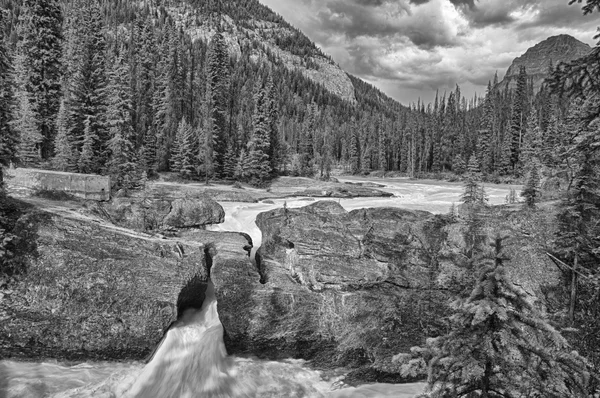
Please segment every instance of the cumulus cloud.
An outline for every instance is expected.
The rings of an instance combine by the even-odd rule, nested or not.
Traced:
[[[429,100],[437,89],[453,89],[459,83],[464,94],[483,93],[488,80],[498,71],[501,78],[513,59],[538,42],[552,35],[566,33],[592,45],[597,17],[583,17],[579,6],[568,6],[568,0],[304,0],[259,0],[273,9],[305,33],[346,70],[377,86],[405,104],[419,97]]]

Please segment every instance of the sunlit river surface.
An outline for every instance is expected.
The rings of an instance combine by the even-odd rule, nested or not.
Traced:
[[[222,338],[223,328],[219,320],[214,295],[210,286],[202,310],[187,312],[167,334],[152,360],[148,364],[103,362],[74,364],[51,362],[40,363],[0,361],[0,398],[85,398],[89,397],[110,398],[235,398],[239,397],[276,398],[313,397],[342,398],[412,398],[422,391],[423,385],[418,383],[401,385],[378,384],[343,388],[341,372],[322,372],[311,369],[300,360],[272,361],[227,356]],[[447,212],[452,203],[458,203],[462,188],[460,184],[432,182],[417,182],[400,179],[378,179],[371,181],[385,186],[380,189],[395,195],[389,198],[334,199],[348,210],[372,207],[397,207],[441,213]],[[305,206],[311,202],[306,198],[288,198],[265,203],[222,203],[226,213],[225,222],[211,229],[219,231],[237,231],[249,233],[256,247],[260,246],[261,235],[254,221],[258,213],[283,206],[285,201],[290,208]],[[491,205],[503,203],[510,186],[486,186]],[[348,178],[341,181],[369,182],[358,178]]]

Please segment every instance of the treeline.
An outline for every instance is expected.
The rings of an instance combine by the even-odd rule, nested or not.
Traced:
[[[349,76],[355,90],[356,103],[341,99],[304,75],[300,70],[287,68],[269,46],[274,44],[300,57],[307,68],[319,68],[315,58],[323,55],[306,37],[257,1],[146,1],[137,3],[115,0],[35,0],[13,1],[1,0],[5,54],[3,85],[5,114],[3,142],[4,161],[68,171],[111,174],[116,185],[133,187],[162,171],[174,171],[186,178],[245,180],[259,185],[282,173],[326,177],[334,165],[345,167],[349,173],[365,173],[376,170],[402,172],[411,176],[447,172],[462,174],[473,156],[487,180],[524,175],[534,157],[554,170],[574,173],[563,145],[573,139],[571,122],[579,106],[545,86],[536,96],[525,70],[521,70],[515,89],[498,90],[497,77],[489,85],[485,97],[464,98],[459,87],[448,93],[439,93],[432,105],[419,101],[405,108],[362,80]],[[207,32],[208,42],[198,39],[197,30]],[[278,24],[262,30],[261,24]]]

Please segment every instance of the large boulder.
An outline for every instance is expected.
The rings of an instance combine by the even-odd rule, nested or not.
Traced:
[[[103,203],[89,202],[88,205],[94,214],[98,215],[115,224],[123,227],[140,231],[158,231],[166,229],[197,228],[212,224],[218,224],[224,222],[225,212],[221,205],[211,198],[205,195],[194,197],[180,198],[163,195],[149,195],[133,197],[118,197],[109,202]]]
[[[207,197],[199,199],[178,199],[172,202],[170,212],[162,221],[164,226],[179,228],[187,228],[200,227],[206,225],[223,223],[225,215],[223,207],[213,200]]]
[[[213,264],[234,269],[244,262],[252,266],[248,254],[252,242],[243,234],[185,231],[178,237],[166,239],[122,228],[90,215],[80,209],[71,209],[77,204],[53,202],[46,207],[36,199],[34,206],[23,204],[14,229],[20,242],[18,262],[24,265],[20,273],[7,280],[0,273],[0,357],[36,358],[41,357],[76,359],[141,359],[151,352],[162,337],[165,329],[187,308],[200,308],[204,298],[204,285]],[[218,262],[232,261],[230,265]]]
[[[394,208],[364,209],[347,212],[337,202],[318,202],[299,209],[279,209],[260,214],[256,221],[263,234],[263,244],[256,256],[257,269],[246,263],[235,268],[215,266],[211,270],[216,287],[220,316],[226,331],[226,344],[230,353],[248,353],[271,358],[295,357],[309,359],[318,364],[331,367],[350,366],[373,370],[377,374],[398,372],[393,356],[423,342],[426,337],[442,333],[447,329],[443,321],[449,310],[448,303],[458,287],[454,285],[455,277],[465,270],[454,266],[463,258],[468,242],[464,239],[470,226],[465,222],[454,223],[446,216]],[[542,288],[556,283],[558,279],[556,270],[543,251],[543,241],[533,235],[535,229],[551,230],[552,218],[491,211],[483,229],[490,233],[499,232],[512,237],[506,243],[507,253],[512,258],[509,275],[534,295],[542,295]]]

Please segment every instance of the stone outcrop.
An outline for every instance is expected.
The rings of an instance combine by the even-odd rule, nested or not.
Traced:
[[[435,216],[426,212],[392,208],[364,209],[347,212],[336,202],[318,202],[300,209],[280,209],[260,214],[256,222],[263,233],[263,244],[257,255],[257,269],[247,266],[228,268],[215,265],[211,270],[217,293],[220,316],[226,331],[226,344],[231,353],[249,353],[270,358],[296,357],[309,359],[323,366],[348,366],[390,373],[397,371],[393,356],[423,342],[424,338],[443,332],[445,327],[441,321],[448,311],[449,292],[456,288],[454,282],[465,270],[454,265],[463,254],[466,246],[464,235],[466,227],[463,223],[452,223],[444,216]],[[531,233],[539,227],[551,232],[552,218],[530,217],[509,213],[490,214],[490,224],[485,226],[490,234],[498,231],[512,237],[506,241],[506,251],[511,259],[510,276],[534,295],[542,297],[542,287],[558,283],[557,270],[543,252],[543,240],[549,237]]]
[[[564,35],[553,36],[537,44],[533,47],[528,49],[523,55],[515,59],[507,71],[503,81],[498,84],[501,89],[511,88],[515,89],[520,67],[525,66],[529,78],[533,80],[534,89],[538,91],[544,80],[548,75],[549,68],[556,65],[561,62],[569,62],[587,55],[592,51],[591,47],[569,35]]]
[[[96,214],[115,224],[123,227],[140,231],[191,228],[197,228],[212,224],[218,224],[224,221],[225,214],[222,206],[206,195],[200,195],[193,197],[176,198],[159,194],[140,197],[118,197],[109,202],[101,204],[90,203],[88,205],[92,213]]]
[[[251,247],[249,238],[241,234],[186,230],[176,237],[164,239],[118,227],[79,209],[72,209],[73,203],[37,203],[38,199],[32,199],[27,203],[23,202],[14,230],[18,232],[21,245],[19,251],[23,267],[23,271],[12,279],[0,279],[0,357],[89,359],[141,359],[151,352],[162,337],[164,329],[186,308],[198,308],[203,302],[203,282],[207,278],[211,266],[237,269],[243,264],[252,265],[248,254]]]

